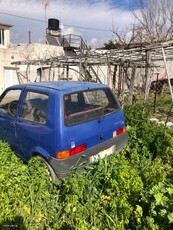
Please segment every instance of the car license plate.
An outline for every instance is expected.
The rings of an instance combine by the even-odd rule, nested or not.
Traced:
[[[94,155],[89,158],[89,162],[92,163],[98,161],[98,159],[102,159],[106,156],[109,156],[113,154],[113,152],[114,154],[116,150],[116,146],[114,145],[109,148],[98,153],[99,154]]]

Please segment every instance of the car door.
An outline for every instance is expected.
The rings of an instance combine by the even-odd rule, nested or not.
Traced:
[[[16,133],[18,141],[18,145],[19,153],[22,158],[27,161],[30,159],[32,153],[35,152],[39,153],[40,150],[41,152],[41,148],[44,148],[48,138],[47,136],[49,136],[48,129],[46,126],[47,119],[48,101],[49,98],[47,94],[37,90],[27,88],[25,92],[22,100],[20,109],[19,114],[19,118],[17,122],[16,129]]]
[[[22,90],[13,88],[13,89],[6,90],[1,96],[0,99],[0,139],[5,141],[9,143],[13,149],[16,145],[16,128],[17,114],[19,106],[19,100]]]

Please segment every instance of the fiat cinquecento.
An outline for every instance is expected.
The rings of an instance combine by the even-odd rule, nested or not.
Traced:
[[[71,170],[75,166],[83,167],[96,161],[101,158],[112,155],[113,153],[121,151],[128,141],[128,134],[126,131],[124,116],[120,105],[114,94],[108,86],[100,83],[78,82],[66,82],[61,81],[57,82],[42,82],[16,85],[8,88],[3,92],[0,98],[0,139],[8,142],[15,153],[27,163],[33,156],[38,155],[44,160],[50,172],[53,179],[65,177]]]

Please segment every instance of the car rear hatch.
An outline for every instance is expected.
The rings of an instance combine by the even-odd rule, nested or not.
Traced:
[[[81,91],[64,95],[64,123],[61,130],[61,137],[57,154],[57,158],[62,159],[79,153],[84,152],[89,149],[95,147],[95,151],[97,154],[97,146],[102,143],[106,142],[111,139],[123,134],[126,132],[125,127],[125,123],[123,114],[119,104],[112,92],[109,88],[100,88],[96,89]]]

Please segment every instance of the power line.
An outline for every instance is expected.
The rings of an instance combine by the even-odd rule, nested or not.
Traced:
[[[87,27],[77,26],[64,24],[64,26],[77,28],[80,29],[93,30],[103,32],[114,32],[111,30],[105,29],[93,28]],[[36,19],[28,17],[16,15],[14,14],[12,14],[0,12],[0,14],[6,15],[19,18],[25,19],[29,20],[36,21],[40,22],[45,23],[45,20]]]
[[[30,20],[42,22],[46,23],[45,22],[44,20],[35,19],[27,17],[17,15],[13,14],[6,13],[0,12],[0,14],[11,16],[25,19]]]
[[[63,24],[66,26],[78,28],[83,29],[93,30],[105,32],[114,32],[111,30],[104,29],[94,28],[84,27],[69,25],[67,25]]]

